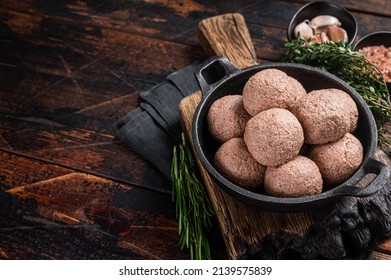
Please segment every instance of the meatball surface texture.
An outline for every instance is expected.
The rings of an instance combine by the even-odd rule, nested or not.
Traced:
[[[233,138],[222,144],[215,154],[214,161],[215,168],[225,177],[233,183],[237,184],[239,186],[251,191],[258,192],[263,185],[264,175],[266,167],[258,163],[251,155],[248,151],[243,139],[244,138]]]
[[[309,92],[306,96],[298,101],[292,109],[293,114],[296,116],[302,125],[305,136],[305,143],[312,144],[322,144],[335,141],[341,138],[347,133],[355,130],[357,125],[358,117],[358,112],[356,104],[350,96],[344,91],[337,89],[322,89]]]
[[[299,197],[318,194],[321,193],[323,186],[322,176],[317,165],[309,158],[299,155],[290,161],[277,167],[267,167],[265,174],[264,188],[266,194],[279,197]]]
[[[303,144],[304,140],[304,135],[302,127],[300,123],[294,115],[286,109],[274,108],[262,112],[251,118],[246,125],[244,133],[244,140],[251,155],[261,164],[267,166],[276,166],[285,163],[298,155]]]
[[[213,138],[215,138],[218,142],[223,143],[230,139],[237,137],[242,137],[246,123],[251,117],[244,108],[241,95],[228,95],[220,98],[213,102],[208,112],[207,117],[207,121],[209,130]]]
[[[259,72],[252,76],[246,83],[243,89],[243,102],[244,106],[251,116],[255,115],[262,111],[273,108],[281,108],[288,109],[300,99],[306,95],[307,93],[301,83],[292,77],[289,76],[284,72],[280,70],[271,68],[272,69],[266,69]]]
[[[319,168],[325,183],[331,185],[337,185],[348,179],[360,166],[363,160],[363,147],[360,141],[356,137],[349,133],[337,141],[310,147],[308,157],[314,161]]]

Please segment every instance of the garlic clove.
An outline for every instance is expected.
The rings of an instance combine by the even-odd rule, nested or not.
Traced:
[[[316,29],[320,30],[327,27],[328,26],[333,26],[331,25],[340,26],[341,24],[341,23],[338,18],[335,17],[330,15],[319,15],[312,19],[309,24],[313,29],[318,30]]]
[[[321,42],[324,43],[331,41],[330,40],[325,32],[323,32],[320,34]]]
[[[314,35],[313,29],[309,26],[309,20],[305,20],[297,25],[294,30],[294,34],[297,39],[300,35],[301,36],[306,40]]]
[[[346,30],[340,27],[336,26],[328,26],[327,29],[327,34],[331,41],[336,42],[340,41],[340,40],[346,43],[347,41],[348,43],[348,36]]]
[[[311,45],[312,44],[320,44],[322,43],[322,39],[320,35],[321,34],[316,34],[315,36],[314,34],[311,38],[311,40],[309,44]]]

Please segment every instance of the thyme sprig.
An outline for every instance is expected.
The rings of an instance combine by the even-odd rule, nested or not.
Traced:
[[[187,144],[183,132],[182,135],[182,143],[174,147],[171,171],[173,186],[173,199],[176,205],[176,216],[178,223],[181,249],[189,248],[191,259],[211,259],[209,244],[206,234],[211,225],[212,208],[204,188],[197,176],[194,160],[190,149]]]
[[[362,53],[353,50],[350,44],[341,41],[337,42],[332,42],[308,44],[301,36],[301,38],[285,43],[286,51],[282,61],[287,62],[300,63],[316,67],[331,73],[342,79],[356,90],[363,98],[374,115],[378,127],[379,135],[379,143],[391,149],[391,139],[385,135],[386,131],[383,126],[385,123],[390,121],[391,109],[389,94],[381,72],[370,61],[366,59]]]

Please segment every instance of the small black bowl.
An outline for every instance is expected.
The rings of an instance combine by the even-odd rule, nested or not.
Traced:
[[[363,37],[356,42],[353,47],[353,50],[357,51],[365,47],[372,46],[378,46],[382,45],[386,47],[390,47],[391,45],[391,31],[379,31],[377,32],[371,33]],[[387,88],[388,88],[388,92],[391,93],[391,82],[386,82]]]
[[[342,7],[332,3],[320,1],[311,2],[303,6],[296,12],[292,18],[288,27],[288,40],[290,41],[296,38],[294,32],[295,27],[300,23],[307,19],[310,20],[315,17],[321,15],[330,15],[334,16],[339,19],[341,23],[341,27],[347,32],[348,38],[348,43],[352,44],[356,37],[358,28],[357,21],[349,11]]]

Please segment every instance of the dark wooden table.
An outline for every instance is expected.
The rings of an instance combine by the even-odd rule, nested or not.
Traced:
[[[171,1],[56,1],[30,0],[22,1],[0,0],[0,259],[189,259],[189,253],[180,249],[170,182],[149,163],[114,137],[116,121],[140,104],[139,93],[163,81],[165,76],[198,60],[204,60],[206,56],[196,37],[197,24],[203,19],[225,13],[240,13],[244,16],[253,40],[259,62],[279,60],[283,54],[287,27],[294,12],[308,1],[199,1],[195,0]],[[359,25],[358,38],[373,31],[391,30],[391,2],[386,0],[356,2],[341,0],[335,2],[349,9],[356,18]],[[214,259],[228,258],[218,229],[215,223],[210,234]],[[391,259],[391,239],[380,244],[369,258],[375,259]]]

